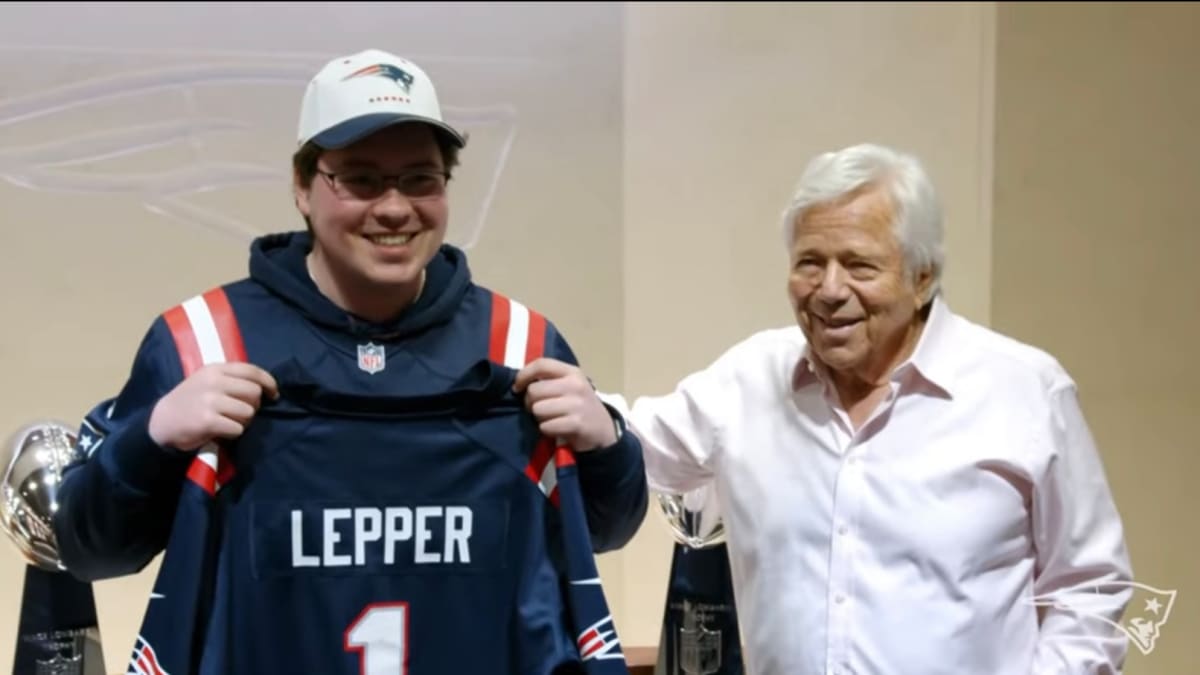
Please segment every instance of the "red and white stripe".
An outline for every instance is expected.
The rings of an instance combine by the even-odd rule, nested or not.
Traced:
[[[525,469],[525,474],[551,501],[556,507],[558,504],[557,481],[557,469],[554,461],[555,451],[554,445],[549,438],[542,438],[535,448]]]
[[[169,675],[159,664],[155,650],[139,634],[127,675]]]
[[[539,313],[531,310],[521,303],[493,292],[489,353],[489,359],[505,366],[518,369],[543,355],[546,329],[546,318]]]
[[[493,292],[492,312],[489,347],[489,359],[510,368],[518,369],[544,355],[547,324],[544,316],[521,303]],[[557,468],[574,464],[574,458],[570,450],[548,438],[543,438],[536,447],[525,470],[526,475],[557,508],[559,500],[557,488]]]
[[[235,315],[223,289],[216,288],[196,296],[165,312],[164,318],[175,342],[185,378],[203,366],[215,363],[246,361],[245,348]],[[188,471],[187,478],[212,495],[233,477],[234,467],[225,448],[211,442],[199,450]]]
[[[572,451],[568,447],[554,443],[552,439],[543,437],[536,447],[525,470],[526,477],[533,481],[556,508],[559,504],[559,496],[557,486],[557,472],[559,468],[574,465],[575,461]]]
[[[616,634],[611,615],[606,615],[603,619],[586,628],[577,639],[577,644],[580,654],[584,661],[593,660],[604,660],[624,658],[620,645],[620,640]]]

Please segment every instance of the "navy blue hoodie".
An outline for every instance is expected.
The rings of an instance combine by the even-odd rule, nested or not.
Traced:
[[[419,299],[391,322],[378,324],[348,314],[319,292],[306,271],[305,258],[313,242],[306,231],[268,235],[252,242],[248,277],[192,299],[191,303],[218,298],[232,314],[241,333],[245,359],[271,372],[288,362],[314,374],[327,388],[364,395],[421,396],[453,385],[482,358],[515,368],[540,354],[577,364],[570,346],[550,321],[515,301],[473,283],[464,252],[445,244],[427,267],[426,285]],[[166,547],[183,480],[193,468],[194,454],[158,446],[147,433],[152,406],[183,379],[179,323],[188,302],[156,316],[139,347],[129,377],[117,396],[100,402],[85,416],[79,431],[79,443],[88,458],[65,469],[54,525],[62,562],[81,580],[96,580],[138,572]],[[615,445],[578,455],[579,475],[593,547],[597,552],[619,549],[631,539],[644,517],[648,500],[641,449],[634,434],[623,434]],[[515,347],[503,337],[523,331],[527,335]],[[624,422],[610,409],[619,426]]]

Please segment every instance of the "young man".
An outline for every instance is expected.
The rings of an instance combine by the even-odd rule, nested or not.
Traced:
[[[117,396],[94,407],[82,424],[79,441],[90,459],[65,470],[55,526],[62,561],[79,579],[96,580],[137,572],[167,547],[161,579],[177,544],[186,491],[198,487],[220,505],[249,495],[254,448],[291,453],[336,421],[356,418],[377,399],[403,408],[386,414],[423,409],[449,426],[437,433],[397,424],[346,438],[347,448],[327,447],[336,464],[320,456],[308,466],[332,479],[346,472],[351,490],[356,477],[383,502],[418,493],[460,468],[447,450],[446,464],[426,463],[401,475],[386,475],[393,453],[426,451],[454,435],[455,416],[466,400],[478,414],[481,393],[505,378],[503,368],[481,374],[481,361],[514,369],[543,354],[574,363],[573,351],[552,323],[533,310],[473,283],[463,252],[443,242],[448,222],[447,184],[466,140],[443,119],[433,85],[419,66],[383,51],[370,50],[332,60],[311,80],[303,98],[294,171],[294,196],[308,231],[265,236],[252,243],[248,277],[194,297],[156,318],[139,348],[129,378]],[[579,420],[555,418],[555,407],[578,411],[581,403],[551,396],[546,420],[535,432],[572,449],[594,551],[621,548],[634,534],[648,505],[642,453],[635,436],[621,434],[621,420],[595,397],[582,405],[588,432],[572,432]],[[451,505],[440,511],[447,524],[435,537],[412,517],[428,511],[387,510],[389,522],[365,506],[339,525],[339,510],[328,510],[313,526],[303,504],[292,508],[290,561],[301,566],[313,560],[303,537],[325,536],[324,563],[366,559],[363,547],[386,536],[390,562],[400,540],[432,536],[450,561],[470,520],[451,523]],[[295,406],[287,391],[334,392],[335,408]],[[297,428],[260,417],[276,403],[313,422]],[[210,541],[198,532],[194,556],[225,555],[221,538],[235,535],[218,531]],[[377,433],[400,433],[395,446],[363,453],[362,444],[382,442]],[[527,429],[511,442],[485,438],[480,445],[510,446],[531,439]],[[221,588],[196,589],[198,602],[206,602]],[[150,606],[164,601],[158,586]],[[259,467],[261,481],[275,469]],[[499,637],[508,627],[488,627]],[[204,576],[194,569],[177,576]],[[271,528],[249,534],[252,541]],[[142,658],[154,659],[141,644]]]

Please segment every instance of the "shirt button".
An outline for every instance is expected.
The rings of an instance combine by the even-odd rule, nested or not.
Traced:
[[[858,459],[856,456],[852,456],[848,458],[848,463],[851,465],[856,465],[858,461]]]
[[[846,525],[842,525],[837,530],[839,535],[845,535],[848,533],[849,529]]]
[[[835,597],[835,603],[840,605],[841,604],[845,601],[845,597],[841,594],[837,594]]]

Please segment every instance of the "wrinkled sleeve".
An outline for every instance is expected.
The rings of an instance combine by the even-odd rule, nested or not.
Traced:
[[[86,414],[79,428],[79,443],[83,458],[65,468],[59,495],[59,507],[54,516],[54,528],[62,562],[75,577],[90,581],[138,572],[164,548],[172,522],[182,479],[193,456],[158,446],[149,436],[148,425],[152,406],[182,378],[174,343],[161,317],[150,328],[139,347],[129,375],[118,395],[99,403]]]
[[[690,493],[708,484],[713,478],[713,461],[721,446],[722,417],[727,414],[736,392],[736,379],[731,375],[736,368],[736,352],[732,349],[706,368],[688,375],[669,394],[637,397],[630,406],[625,397],[617,394],[601,395],[607,403],[626,417],[629,427],[641,440],[649,487],[656,491],[677,494]]]
[[[1047,463],[1034,492],[1033,522],[1037,559],[1034,593],[1036,602],[1043,612],[1033,674],[1037,675],[1114,674],[1122,672],[1129,640],[1118,626],[1132,595],[1132,570],[1124,538],[1122,523],[1108,484],[1102,462],[1082,412],[1074,385],[1063,385],[1052,393],[1052,431]]]

